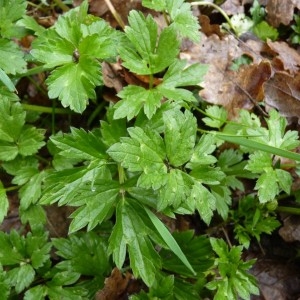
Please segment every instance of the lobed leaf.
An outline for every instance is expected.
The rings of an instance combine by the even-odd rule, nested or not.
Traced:
[[[2,223],[4,219],[8,212],[9,204],[8,197],[7,199],[6,191],[1,181],[0,182],[0,224]]]
[[[122,44],[119,50],[120,55],[123,61],[123,65],[132,72],[142,75],[151,75],[162,71],[166,68],[173,62],[179,51],[179,43],[176,36],[176,32],[172,28],[168,27],[163,29],[158,38],[158,28],[156,23],[151,15],[148,15],[146,19],[141,12],[131,11],[128,17],[129,26],[125,28],[126,36],[130,42],[123,45]]]
[[[130,136],[130,138],[127,137],[121,138],[121,142],[113,145],[107,151],[110,156],[124,167],[133,172],[142,171],[147,174],[150,173],[166,173],[166,167],[163,162],[165,156],[163,140],[156,132],[146,131],[138,127],[128,128],[128,132]]]
[[[176,167],[180,166],[186,163],[191,158],[194,148],[196,140],[196,133],[197,129],[196,118],[187,109],[184,114],[179,110],[170,110],[163,113],[163,118],[165,126],[164,137],[166,148],[166,153],[170,164]]]
[[[100,136],[98,132],[94,131],[87,132],[83,129],[72,128],[71,129],[71,133],[67,134],[52,136],[51,140],[60,150],[59,154],[63,156],[77,158],[82,160],[103,159],[107,158],[106,151],[106,147],[102,141]]]

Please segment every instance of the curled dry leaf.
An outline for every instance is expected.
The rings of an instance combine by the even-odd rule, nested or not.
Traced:
[[[201,31],[208,37],[214,34],[216,34],[221,39],[224,34],[221,32],[220,27],[220,26],[216,24],[210,24],[210,20],[208,16],[204,15],[200,15],[199,20],[201,28]]]
[[[129,282],[131,278],[132,277],[130,273],[126,273],[126,274],[125,278],[120,271],[116,268],[114,268],[111,273],[110,277],[106,278],[105,280],[105,284],[103,289],[97,293],[95,299],[98,300],[114,300],[121,299],[121,295],[125,292],[128,286]]]
[[[271,76],[271,67],[270,63],[266,61],[262,61],[260,64],[256,65],[255,64],[242,66],[238,71],[232,71],[228,70],[222,73],[218,72],[217,66],[214,66],[214,71],[207,74],[209,75],[205,77],[204,89],[200,91],[200,96],[210,103],[224,106],[228,112],[230,118],[236,117],[241,108],[249,110],[252,109],[256,102],[264,100],[263,85]]]
[[[288,26],[293,19],[293,16],[295,7],[299,8],[300,10],[300,1],[298,0],[268,0],[266,8],[267,14],[267,20],[269,24],[275,27],[278,27],[281,23]]]
[[[294,76],[290,75],[285,72],[276,72],[272,78],[266,82],[264,84],[265,103],[270,107],[275,108],[284,116],[288,118],[293,118],[297,117],[299,121],[300,113],[300,73]]]
[[[270,48],[275,52],[278,53],[277,59],[279,59],[282,63],[283,69],[287,71],[292,74],[296,74],[299,70],[300,64],[300,54],[294,49],[290,47],[287,43],[283,42],[276,42],[268,41],[267,43]]]

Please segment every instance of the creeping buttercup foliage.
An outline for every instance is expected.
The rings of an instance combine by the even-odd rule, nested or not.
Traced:
[[[34,58],[43,64],[44,68],[52,70],[50,75],[47,80],[49,97],[60,99],[64,108],[69,106],[72,110],[82,113],[85,109],[89,99],[96,99],[95,87],[103,84],[102,80],[101,61],[112,58],[116,56],[116,45],[119,39],[119,34],[115,31],[103,20],[87,14],[88,5],[86,0],[80,6],[59,17],[54,26],[45,31],[40,34],[33,44],[31,53]]]
[[[283,164],[283,157],[299,161],[299,154],[292,152],[299,144],[297,132],[286,129],[287,121],[273,109],[263,122],[258,116],[242,110],[237,120],[228,122],[226,109],[215,106],[202,107],[196,96],[208,66],[200,64],[191,64],[179,58],[182,38],[188,38],[194,42],[199,40],[199,25],[191,10],[191,4],[182,0],[166,0],[142,1],[143,5],[164,15],[165,24],[161,29],[152,15],[133,10],[128,14],[128,22],[123,31],[114,29],[102,19],[88,14],[88,1],[75,8],[68,9],[63,2],[57,1],[61,9],[69,11],[60,15],[54,24],[47,29],[38,24],[30,14],[25,15],[27,4],[24,0],[0,0],[0,168],[7,178],[0,183],[0,221],[5,223],[13,190],[17,190],[20,220],[23,225],[19,231],[0,232],[0,296],[4,299],[13,299],[22,297],[26,300],[93,299],[98,290],[108,291],[109,280],[105,281],[115,267],[130,273],[143,283],[132,299],[200,299],[206,297],[217,299],[250,299],[250,295],[258,293],[256,280],[248,273],[254,261],[243,261],[242,252],[250,246],[253,237],[258,243],[262,233],[271,233],[279,224],[274,210],[277,205],[276,196],[290,194],[292,177]],[[51,134],[46,120],[37,114],[35,118],[26,110],[30,105],[13,93],[18,79],[39,72],[46,76],[45,86],[49,97],[76,113],[84,113],[81,125],[55,132],[60,123],[54,123],[54,114]],[[130,84],[119,90],[117,103],[100,103],[95,88],[104,84],[101,63],[117,63],[128,73],[143,80],[143,85]],[[189,229],[177,231],[173,227],[179,214],[183,218],[192,216],[201,227],[232,225],[237,244],[230,247],[222,239],[207,235],[201,235]],[[68,236],[50,236],[45,226],[49,223],[45,212],[49,205],[68,206],[71,211]],[[100,123],[94,122],[98,107],[85,124],[89,100],[102,107]],[[25,55],[18,40],[28,34],[35,37],[29,52]],[[255,20],[261,23],[261,8],[255,3],[252,13]],[[245,179],[255,182],[251,195],[244,186]],[[222,146],[223,141],[234,143],[235,147]],[[26,72],[27,61],[35,68]],[[34,107],[34,109],[49,112],[49,108]],[[71,111],[60,108],[63,113]]]

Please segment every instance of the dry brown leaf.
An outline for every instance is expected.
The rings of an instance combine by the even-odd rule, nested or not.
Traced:
[[[243,51],[239,48],[239,44],[233,35],[228,35],[221,39],[215,34],[208,37],[201,33],[201,42],[196,44],[191,45],[187,50],[180,53],[180,58],[187,59],[189,63],[203,63],[211,65],[212,64],[216,64],[223,71],[227,69],[231,64],[234,59],[242,55]]]
[[[285,72],[276,72],[274,76],[264,84],[265,103],[270,107],[275,108],[284,116],[288,118],[300,118],[300,72],[295,76],[290,75]]]
[[[118,268],[114,268],[110,276],[111,277],[106,278],[105,280],[105,284],[103,289],[97,293],[95,299],[98,300],[116,300],[121,299],[120,297],[126,290],[130,280],[132,276],[130,273],[126,273],[126,276],[124,277]]]
[[[226,0],[221,6],[222,9],[229,15],[233,15],[239,13],[244,13],[244,1],[242,0]]]
[[[212,34],[216,34],[218,37],[222,38],[223,36],[220,29],[220,25],[214,24],[210,24],[210,20],[208,16],[204,15],[201,15],[199,18],[199,20],[201,28],[202,33],[203,33],[208,37],[212,35]]]
[[[128,16],[130,10],[135,9],[142,11],[148,11],[147,9],[143,8],[141,4],[141,0],[110,0],[110,1],[114,8],[121,18],[126,25]],[[107,21],[109,22],[112,27],[118,27],[120,26],[108,8],[104,0],[98,1],[100,0],[89,0],[89,4],[90,8],[89,9],[90,13],[103,18]]]
[[[285,42],[276,42],[268,41],[267,43],[270,48],[275,52],[278,53],[278,59],[281,60],[284,70],[288,71],[292,74],[296,74],[299,70],[300,64],[300,55],[296,50],[292,48]]]
[[[249,110],[253,108],[254,104],[259,101],[262,101],[264,97],[263,92],[263,83],[269,79],[271,75],[271,66],[269,62],[264,61],[257,65],[254,64],[241,66],[238,71],[231,71],[229,70],[223,73],[219,71],[217,66],[205,77],[205,81],[203,85],[204,89],[200,91],[200,96],[207,102],[224,106],[228,112],[230,118],[236,117],[240,109],[245,109]]]
[[[281,23],[288,26],[293,19],[293,16],[295,7],[299,8],[300,10],[300,1],[298,0],[268,0],[267,7],[266,5],[267,16],[267,20],[269,24],[275,27],[278,27]]]

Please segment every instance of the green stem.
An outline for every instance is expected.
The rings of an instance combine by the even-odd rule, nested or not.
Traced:
[[[32,75],[38,74],[47,70],[44,66],[39,66],[35,67],[31,69],[27,70],[27,72],[19,74],[17,74],[17,77],[20,78],[26,77]]]
[[[48,113],[52,114],[53,112],[53,107],[48,107],[36,105],[26,104],[22,104],[22,106],[25,110],[34,111],[42,113]],[[70,114],[70,110],[69,109],[57,108],[55,110],[56,115],[57,114]]]
[[[55,121],[56,105],[56,101],[57,100],[53,99],[52,104],[52,110],[51,121],[51,125],[52,129],[51,127],[52,135],[56,134],[55,133]]]
[[[154,78],[153,74],[150,74],[149,79],[149,89],[152,89],[153,87],[153,82]]]
[[[225,11],[215,4],[207,1],[197,1],[195,2],[191,2],[191,5],[194,6],[210,6],[212,7],[221,13],[221,14],[225,19],[232,30],[236,33],[235,29],[228,16],[225,12]]]
[[[124,169],[120,164],[118,164],[118,168],[119,180],[120,185],[124,184],[124,183],[126,179],[126,177]],[[123,200],[125,200],[125,193],[126,193],[125,189],[121,188],[120,189],[120,193],[122,197]]]
[[[290,207],[278,206],[276,209],[277,212],[282,212],[291,214],[296,215],[300,215],[300,208]]]
[[[14,191],[20,188],[18,187],[20,186],[13,186],[5,188],[6,193],[7,192]]]
[[[66,12],[70,10],[71,9],[60,0],[54,0],[55,4],[64,12]]]
[[[91,114],[89,118],[88,117],[87,125],[90,126],[92,122],[93,122],[96,117],[100,112],[102,110],[106,103],[105,101],[102,101]]]
[[[36,154],[35,156],[38,160],[43,162],[48,165],[50,164],[50,161],[41,156]]]

